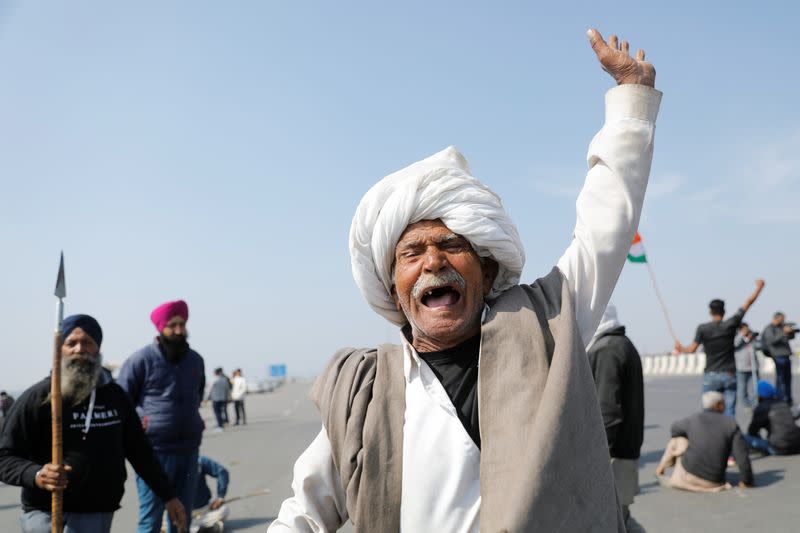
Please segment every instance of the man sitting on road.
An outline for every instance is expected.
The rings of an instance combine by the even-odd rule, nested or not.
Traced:
[[[671,438],[656,470],[656,474],[665,485],[673,488],[696,492],[718,492],[732,488],[725,478],[728,458],[732,451],[741,474],[740,487],[752,487],[753,477],[747,446],[734,419],[723,414],[725,410],[725,399],[722,393],[711,391],[703,394],[702,401],[704,410],[674,423],[671,429]],[[665,477],[666,468],[675,466],[669,479]]]
[[[191,523],[190,533],[207,533],[224,531],[223,521],[230,515],[230,509],[225,503],[225,498],[229,482],[229,472],[221,464],[206,456],[200,456],[198,462],[197,488],[194,499],[195,509]],[[212,494],[206,480],[206,475],[216,479],[216,487],[217,497],[212,499]]]
[[[790,455],[800,453],[800,428],[795,423],[795,419],[800,417],[800,412],[796,416],[785,402],[779,400],[777,390],[768,381],[758,381],[758,392],[759,402],[753,413],[752,420],[748,428],[748,434],[743,437],[751,447],[771,455]],[[767,431],[767,439],[762,438],[759,432],[763,429]]]

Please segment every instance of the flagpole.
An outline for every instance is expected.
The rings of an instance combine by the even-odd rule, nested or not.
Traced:
[[[54,293],[57,299],[56,308],[56,326],[54,334],[54,340],[53,363],[51,375],[51,428],[52,432],[51,461],[54,465],[61,465],[63,461],[62,416],[61,371],[61,329],[63,321],[64,308],[63,299],[66,295],[63,253],[62,251],[56,286]],[[63,525],[63,494],[61,490],[54,490],[51,496],[51,533],[62,533]]]
[[[657,284],[653,269],[650,263],[649,256],[646,262],[645,262],[650,276],[651,282],[655,292],[668,327],[672,339],[677,342],[677,337],[668,313],[666,305]]]

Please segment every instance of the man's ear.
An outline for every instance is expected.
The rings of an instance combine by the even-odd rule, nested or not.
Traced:
[[[403,310],[400,304],[399,296],[398,296],[395,285],[392,285],[390,291],[391,296],[395,304],[396,308],[398,312],[403,313]]]
[[[482,290],[484,297],[490,293],[499,271],[499,266],[497,262],[490,258],[483,258],[482,263],[483,285]]]

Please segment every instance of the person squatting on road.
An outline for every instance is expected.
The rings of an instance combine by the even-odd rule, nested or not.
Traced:
[[[772,455],[790,455],[800,453],[800,428],[796,425],[795,420],[800,417],[800,413],[794,413],[787,403],[779,399],[776,389],[768,381],[758,381],[758,404],[754,411],[747,433],[744,438],[751,447],[764,453]],[[767,432],[766,440],[761,435],[761,429]]]
[[[605,432],[585,348],[595,332],[623,266],[639,218],[651,164],[655,124],[661,93],[653,89],[655,72],[641,50],[630,58],[628,43],[611,36],[607,44],[595,29],[588,36],[601,65],[620,84],[606,93],[606,121],[589,146],[587,179],[578,199],[574,240],[550,273],[531,284],[518,284],[525,257],[520,237],[496,193],[472,176],[464,158],[453,146],[387,176],[369,190],[359,204],[349,233],[353,276],[365,299],[377,313],[399,327],[400,345],[338,351],[312,389],[312,398],[320,412],[324,427],[294,465],[293,496],[284,501],[269,532],[336,531],[349,517],[358,532],[586,531],[626,531],[616,497]]]
[[[703,411],[673,423],[671,430],[671,437],[655,473],[662,483],[673,488],[696,492],[718,492],[730,489],[731,485],[725,479],[728,458],[732,453],[741,474],[740,487],[752,487],[753,477],[747,446],[734,419],[724,414],[726,407],[724,395],[716,391],[709,391],[702,395]],[[666,479],[665,474],[668,467],[675,467],[670,477]]]
[[[164,303],[151,312],[150,318],[159,333],[154,342],[131,355],[122,366],[117,381],[131,399],[141,417],[145,431],[169,480],[171,487],[186,509],[192,509],[192,501],[196,487],[198,453],[204,427],[199,411],[205,388],[205,372],[203,358],[188,346],[186,325],[189,315],[188,306],[183,300]],[[165,508],[144,480],[137,475],[137,490],[139,497],[139,510],[138,533],[159,533]],[[175,525],[169,521],[168,532],[173,533]]]
[[[200,455],[198,462],[198,469],[197,488],[194,499],[194,509],[189,533],[215,533],[224,531],[224,521],[230,514],[230,507],[224,504],[230,479],[228,470],[219,463],[208,457]],[[212,498],[212,494],[207,483],[206,476],[216,479],[216,498]]]
[[[127,475],[125,464],[126,458],[159,500],[182,531],[186,531],[186,515],[156,457],[130,400],[102,366],[101,343],[103,337],[101,327],[95,319],[87,315],[74,315],[64,319],[61,332],[62,343],[62,424],[64,465],[50,464],[52,435],[50,401],[50,376],[25,391],[13,407],[0,437],[0,481],[22,487],[21,495],[23,514],[20,521],[23,533],[50,533],[51,492],[63,489],[64,533],[106,533],[110,531],[114,512],[119,508]]]

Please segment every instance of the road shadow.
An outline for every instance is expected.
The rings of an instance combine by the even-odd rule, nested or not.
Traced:
[[[654,463],[658,463],[663,455],[664,449],[659,450],[653,450],[641,455],[639,459],[639,464],[642,465]]]
[[[7,509],[20,508],[21,510],[21,504],[19,503],[15,503],[11,504],[8,504],[0,505],[0,511],[7,510]]]
[[[655,480],[645,483],[640,483],[639,488],[641,494],[647,494],[656,490],[661,486],[657,480]]]
[[[774,469],[772,470],[767,470],[759,472],[754,472],[754,483],[756,488],[766,487],[783,481],[785,476],[785,470],[781,469]],[[727,477],[728,481],[733,485],[737,485],[740,479],[740,474],[735,471],[731,472],[729,469]]]
[[[226,520],[224,523],[226,531],[235,531],[239,529],[245,529],[262,525],[268,525],[276,519],[276,517],[256,517],[252,518],[243,518]]]
[[[636,520],[634,516],[631,515],[626,523],[627,533],[646,533],[646,529]]]

